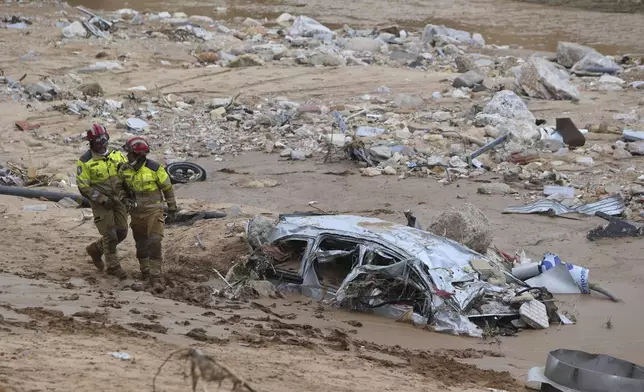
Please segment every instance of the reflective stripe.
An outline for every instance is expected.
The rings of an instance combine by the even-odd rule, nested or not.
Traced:
[[[120,174],[128,189],[135,194],[136,201],[138,206],[143,207],[147,205],[152,206],[157,206],[163,202],[163,198],[162,191],[167,192],[172,190],[172,186],[168,175],[164,168],[160,165],[142,165],[137,171],[130,165],[122,167]],[[156,168],[158,170],[152,170],[149,166]]]
[[[162,202],[163,200],[159,191],[153,193],[147,192],[134,192],[137,204],[143,204],[141,205],[150,204],[157,204]]]
[[[90,187],[98,192],[112,196],[118,196],[122,189],[122,182],[118,175],[118,166],[128,161],[120,151],[112,151],[106,156],[102,156],[89,152],[89,160],[87,153],[77,161],[77,175],[76,180],[79,190]]]

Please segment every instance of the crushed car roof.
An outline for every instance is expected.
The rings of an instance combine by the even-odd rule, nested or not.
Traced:
[[[290,236],[297,236],[316,237],[321,234],[328,233],[347,236],[375,242],[387,246],[393,246],[400,253],[419,260],[430,268],[444,268],[467,267],[473,258],[484,258],[480,254],[456,242],[419,229],[374,218],[348,215],[282,215],[278,224],[268,237],[271,242]]]

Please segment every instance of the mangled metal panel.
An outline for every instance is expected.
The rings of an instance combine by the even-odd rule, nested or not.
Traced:
[[[347,297],[346,290],[360,275],[383,274],[395,279],[407,280],[411,270],[417,280],[414,284],[418,290],[424,293],[426,303],[421,313],[414,313],[411,307],[392,305],[378,306],[376,313],[382,313],[395,318],[406,317],[416,323],[427,323],[431,316],[433,327],[438,330],[481,337],[481,331],[462,314],[472,301],[488,293],[499,293],[506,289],[479,280],[478,275],[471,267],[470,263],[474,258],[485,259],[485,257],[456,242],[419,229],[372,218],[344,215],[285,215],[265,238],[270,243],[293,239],[314,241],[314,246],[308,246],[303,256],[300,270],[303,281],[301,293],[320,299],[328,296],[329,291],[322,288],[313,265],[315,258],[322,255],[322,261],[327,261],[331,258],[348,254],[358,254],[358,263],[344,280],[334,296],[334,301],[341,302]],[[325,239],[336,238],[356,242],[358,251],[339,251],[319,250],[320,243]],[[392,264],[384,266],[370,265],[367,257],[384,253],[388,257],[392,257]]]
[[[574,208],[570,208],[552,200],[541,200],[531,204],[520,206],[508,207],[502,213],[528,214],[537,213],[552,213],[555,215],[562,215],[572,213],[579,213],[587,215],[594,215],[598,212],[613,216],[621,214],[625,208],[624,199],[619,195],[616,195],[591,203]]]

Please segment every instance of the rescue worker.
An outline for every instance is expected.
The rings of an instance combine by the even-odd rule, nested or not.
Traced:
[[[125,156],[119,151],[108,149],[109,136],[104,126],[94,123],[86,132],[86,138],[89,142],[89,150],[79,158],[76,164],[77,171],[76,180],[80,193],[89,200],[94,216],[94,223],[102,238],[87,246],[86,250],[98,270],[102,271],[107,263],[107,273],[122,280],[126,279],[127,275],[120,265],[117,253],[117,245],[127,237],[127,213],[125,205],[121,201],[123,194],[122,182],[118,175],[118,166],[127,162]]]
[[[123,181],[127,196],[123,201],[126,205],[131,216],[131,227],[136,247],[136,255],[139,262],[142,280],[149,280],[151,288],[159,293],[164,290],[162,275],[163,262],[162,243],[165,222],[163,205],[166,200],[168,219],[172,219],[176,216],[177,206],[172,185],[169,177],[163,166],[147,157],[150,150],[149,145],[146,140],[140,137],[133,137],[126,142],[122,149],[127,152],[128,163],[123,165],[119,171],[119,175]]]

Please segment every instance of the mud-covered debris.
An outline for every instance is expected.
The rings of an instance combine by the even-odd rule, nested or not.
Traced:
[[[479,208],[472,204],[467,203],[462,205],[456,206],[443,213],[430,225],[429,230],[436,234],[456,241],[484,255],[493,240],[493,235],[489,221],[487,217]]]
[[[268,243],[268,236],[275,227],[275,222],[265,217],[261,216],[256,216],[249,221],[247,229],[247,239],[252,248],[256,249]]]
[[[270,282],[266,280],[249,280],[248,279],[237,282],[234,286],[225,288],[223,291],[223,295],[230,300],[236,300],[247,301],[251,299],[266,298],[270,298],[275,299],[280,298],[284,298],[284,295]]]
[[[166,334],[168,330],[168,328],[163,326],[159,324],[147,324],[136,322],[134,323],[129,323],[128,325],[138,330],[142,331],[158,333],[162,334]]]
[[[479,187],[476,191],[480,194],[491,195],[501,195],[512,194],[517,193],[513,188],[508,185],[504,183],[488,183],[490,184],[485,184]]]
[[[208,335],[206,330],[202,328],[195,328],[186,333],[186,336],[198,341],[219,344],[226,344],[230,341],[227,339],[221,338],[209,335]]]

